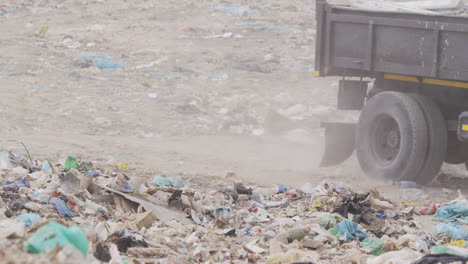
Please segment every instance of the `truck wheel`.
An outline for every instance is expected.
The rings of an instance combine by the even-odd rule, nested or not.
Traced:
[[[425,162],[428,143],[428,137],[427,124],[425,120],[423,112],[416,101],[406,94],[398,92],[382,92],[371,98],[367,103],[361,114],[357,128],[356,139],[356,149],[357,155],[361,168],[368,176],[374,177],[376,176],[396,180],[413,180],[417,177]]]
[[[429,139],[425,157],[425,161],[421,170],[414,180],[416,182],[420,184],[426,184],[431,182],[438,173],[446,157],[447,143],[447,127],[446,122],[438,106],[430,99],[425,96],[414,94],[409,94],[418,104],[422,110],[426,120]]]

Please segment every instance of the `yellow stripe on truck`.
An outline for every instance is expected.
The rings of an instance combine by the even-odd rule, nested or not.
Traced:
[[[419,82],[418,78],[411,76],[402,75],[394,74],[386,74],[388,73],[384,74],[384,78],[388,79],[397,80],[401,81],[414,82],[418,83]]]
[[[468,131],[468,125],[463,124],[462,127],[463,132],[464,131]]]
[[[464,88],[468,89],[468,83],[452,81],[441,80],[435,79],[424,78],[423,81],[423,83],[428,84],[444,86],[448,86],[460,88]]]
[[[468,83],[464,82],[451,81],[436,79],[426,78],[422,78],[422,83],[426,84],[444,86],[462,88],[468,89]],[[420,82],[418,78],[413,76],[400,75],[396,74],[390,74],[386,73],[383,78],[388,79],[402,81],[418,83]]]

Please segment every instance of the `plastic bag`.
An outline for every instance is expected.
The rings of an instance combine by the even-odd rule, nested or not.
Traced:
[[[7,181],[6,180],[5,185],[2,189],[4,190],[2,191],[18,191],[18,189],[23,187],[25,188],[29,188],[29,184],[23,179],[18,180],[13,182],[11,181]]]
[[[422,215],[432,215],[436,212],[438,208],[436,203],[432,202],[430,202],[428,206],[420,209],[419,212]]]
[[[319,225],[323,228],[332,227],[336,226],[337,222],[335,217],[336,215],[328,213],[320,212],[316,212],[318,213],[314,213],[313,216],[317,217]]]
[[[436,214],[437,218],[433,219],[436,221],[449,222],[458,222],[466,224],[468,224],[468,201],[458,201],[456,203],[440,207],[436,212]]]
[[[408,248],[404,248],[404,249],[398,251],[394,251],[388,252],[377,257],[372,258],[368,259],[367,264],[409,264],[422,258],[424,255],[418,252]]]
[[[369,254],[376,255],[380,255],[383,253],[379,251],[385,247],[385,243],[381,240],[378,238],[372,237],[374,238],[368,238],[364,239],[361,243],[361,247]]]
[[[311,230],[310,227],[300,227],[298,228],[294,228],[289,230],[288,233],[288,242],[291,243],[296,240],[301,241],[308,235]]]
[[[468,240],[468,233],[464,228],[463,226],[454,224],[438,224],[436,227],[437,233],[446,233],[450,235],[453,238],[457,240],[464,239],[464,240]]]
[[[125,68],[124,67],[123,65],[117,62],[107,60],[103,59],[96,58],[94,61],[95,66],[102,70],[121,69]]]
[[[49,200],[50,205],[51,204],[54,205],[54,206],[61,217],[66,218],[70,218],[74,216],[73,214],[66,205],[64,201],[61,199],[57,197],[54,197]]]
[[[277,184],[277,191],[278,195],[280,193],[285,193],[288,189],[287,187]]]
[[[368,237],[368,235],[360,229],[357,223],[345,219],[336,226],[340,231],[341,235],[343,235],[349,240],[360,239],[364,239]]]
[[[55,249],[57,245],[64,246],[73,246],[81,252],[86,256],[88,249],[88,243],[85,231],[80,228],[76,225],[69,227],[64,226],[56,222],[50,222],[50,223],[38,229],[28,241],[25,246],[26,250],[31,253],[45,253]]]
[[[129,248],[136,247],[148,247],[148,244],[144,237],[138,233],[133,231],[133,230],[127,228],[121,230],[114,234],[117,236],[117,239],[113,242],[117,245],[118,251],[126,253]]]
[[[17,217],[16,220],[24,223],[26,227],[30,227],[36,223],[42,221],[42,220],[41,216],[35,213],[23,213]]]
[[[67,172],[72,169],[78,169],[77,158],[73,156],[68,156],[67,161],[66,159],[64,171]]]
[[[454,246],[449,246],[440,245],[436,246],[433,246],[431,249],[431,253],[436,255],[445,254],[455,255],[464,257],[468,257],[468,249],[466,248],[462,248]]]
[[[341,233],[339,229],[336,227],[332,227],[334,228],[331,228],[327,231],[330,233],[334,236],[339,239],[340,237],[341,239]]]
[[[152,183],[154,186],[159,187],[179,187],[179,188],[183,187],[187,185],[187,182],[177,177],[167,176],[168,177],[157,176],[153,178]]]

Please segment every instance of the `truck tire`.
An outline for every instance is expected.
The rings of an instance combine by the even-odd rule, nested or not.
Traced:
[[[429,138],[426,152],[424,165],[419,173],[414,180],[416,182],[420,184],[429,184],[438,173],[446,157],[447,143],[447,125],[442,113],[437,105],[430,99],[428,97],[416,94],[409,94],[418,104],[423,112],[427,125],[427,129]]]
[[[416,101],[406,94],[398,92],[383,92],[376,95],[369,100],[361,113],[356,133],[356,150],[358,159],[361,167],[365,174],[371,177],[378,177],[395,180],[413,180],[417,177],[425,162],[428,143],[428,137],[427,124],[423,112]]]

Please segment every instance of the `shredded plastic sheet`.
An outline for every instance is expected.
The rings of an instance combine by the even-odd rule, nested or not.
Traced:
[[[357,223],[345,219],[336,226],[340,231],[340,233],[350,240],[359,239],[364,239],[368,237],[368,235],[360,229]]]
[[[450,222],[457,222],[465,224],[468,224],[468,201],[464,200],[465,201],[459,201],[452,204],[440,207],[436,212],[436,216],[435,221]]]

